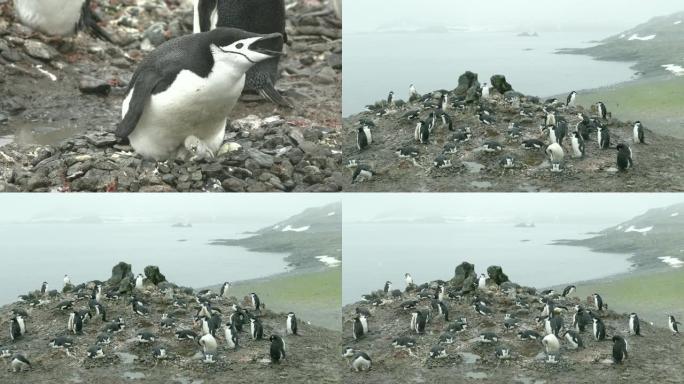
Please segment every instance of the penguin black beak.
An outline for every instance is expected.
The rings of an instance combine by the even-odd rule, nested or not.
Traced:
[[[283,54],[282,50],[284,42],[283,39],[283,35],[279,33],[271,33],[273,34],[264,35],[263,37],[249,45],[248,49],[255,52],[270,56],[278,56]]]

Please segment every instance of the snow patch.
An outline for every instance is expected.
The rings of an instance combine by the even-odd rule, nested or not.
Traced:
[[[677,25],[682,23],[682,20],[677,20],[679,21],[676,21],[672,24]]]
[[[341,264],[341,260],[336,259],[336,258],[324,255],[325,256],[317,256],[315,257],[316,259],[330,267],[332,267],[337,266]]]
[[[57,80],[57,77],[53,74],[48,71],[43,69],[42,66],[43,65],[36,65],[35,68],[40,72],[50,78],[50,80],[54,82],[55,81]]]
[[[675,75],[678,76],[683,76],[684,74],[684,67],[680,66],[681,65],[669,64],[661,65],[661,67],[665,68],[665,70],[669,71]]]
[[[282,232],[292,231],[293,232],[303,232],[309,229],[311,227],[309,226],[297,227],[297,228],[290,226],[292,225],[287,225],[286,227],[282,229]]]
[[[337,213],[333,211],[333,212],[328,213],[327,216],[333,216]]]
[[[638,34],[634,34],[627,39],[631,41],[633,40],[646,41],[654,39],[656,36],[656,34],[646,36],[642,37],[638,36]]]
[[[272,228],[275,230],[279,229],[281,227],[278,225],[276,225]]]
[[[651,231],[654,227],[655,226],[651,226],[642,228],[637,228],[633,225],[630,226],[630,227],[625,230],[625,233],[632,232],[645,233]]]
[[[658,259],[674,268],[679,268],[683,266],[684,266],[684,262],[680,259],[675,257],[666,256],[664,257],[658,257]]]
[[[619,37],[621,39],[623,39],[627,36],[625,34],[621,34]]]
[[[674,212],[676,213],[673,213],[669,216],[674,217],[675,217],[679,216],[679,212]]]

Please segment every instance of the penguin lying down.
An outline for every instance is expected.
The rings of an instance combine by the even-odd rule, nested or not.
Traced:
[[[99,20],[96,14],[93,13],[90,7],[91,0],[15,0],[15,9],[18,17],[22,24],[50,36],[64,37],[73,35],[82,29],[86,29],[97,38],[111,42],[112,40],[108,33],[97,24]]]
[[[217,28],[212,31],[179,37],[165,42],[147,56],[137,68],[129,84],[122,106],[122,120],[117,127],[116,136],[121,139],[127,139],[132,147],[144,157],[160,161],[178,157],[185,158],[211,158],[222,144],[228,115],[236,104],[244,86],[246,72],[257,63],[278,56],[283,43],[283,36],[278,33],[262,35],[231,28]]]

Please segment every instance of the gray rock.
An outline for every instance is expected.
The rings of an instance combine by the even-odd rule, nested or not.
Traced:
[[[454,92],[457,97],[465,97],[469,89],[475,86],[479,87],[478,76],[477,74],[470,71],[466,71],[466,72],[459,76],[458,85]]]
[[[33,40],[26,40],[24,43],[24,47],[27,54],[31,56],[40,59],[47,60],[51,60],[59,55],[58,51],[52,47],[46,44],[39,41]]]
[[[82,93],[87,94],[93,94],[97,95],[106,96],[110,93],[111,89],[111,85],[106,81],[97,79],[90,76],[84,75],[79,81],[79,89]]]
[[[509,281],[508,276],[503,272],[501,267],[499,266],[491,266],[487,268],[487,272],[490,279],[494,281],[497,285],[501,285],[501,284]]]
[[[105,132],[94,132],[86,135],[86,140],[91,144],[97,147],[108,147],[116,144],[117,140],[113,133]]]
[[[110,278],[107,283],[112,286],[117,286],[123,280],[127,278],[134,279],[134,276],[132,272],[132,266],[129,264],[124,262],[120,262],[112,268],[112,273]]]
[[[455,288],[460,289],[467,288],[473,283],[465,284],[469,281],[476,281],[477,276],[474,270],[474,265],[467,262],[463,262],[455,268],[455,273],[454,277],[451,281],[451,283]]]
[[[166,24],[162,22],[158,22],[153,24],[145,30],[142,37],[148,39],[151,44],[156,47],[165,42],[166,38],[165,34]]]
[[[230,177],[225,179],[222,181],[222,186],[226,192],[244,192],[246,187],[246,183],[242,180],[238,178],[234,177]]]
[[[248,148],[247,152],[250,158],[256,162],[260,167],[265,168],[272,168],[274,161],[273,156],[264,153],[258,150],[253,148]]]
[[[144,269],[144,273],[146,277],[148,282],[150,282],[155,285],[158,285],[159,283],[167,281],[164,275],[162,274],[157,266],[146,266]]]
[[[512,86],[507,82],[505,76],[503,75],[493,75],[490,79],[492,87],[497,90],[500,94],[504,94],[509,91],[513,90]]]

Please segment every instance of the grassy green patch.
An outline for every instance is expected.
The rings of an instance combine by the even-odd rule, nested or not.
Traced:
[[[597,101],[603,101],[613,116],[622,120],[642,121],[646,127],[660,133],[684,138],[684,114],[680,113],[684,103],[684,77],[669,77],[655,79],[645,79],[582,92],[578,98],[578,104],[582,105],[587,108]]]
[[[647,272],[621,276],[586,283],[578,284],[577,289],[577,295],[583,298],[597,291],[613,310],[626,313],[635,312],[639,313],[642,318],[649,321],[653,321],[660,326],[666,326],[665,314],[670,313],[684,315],[684,297],[681,293],[684,289],[684,269],[677,269],[660,272]]]
[[[251,292],[256,292],[270,310],[286,312],[293,311],[301,319],[329,329],[340,330],[341,286],[341,268],[333,268],[315,272],[305,272],[280,275],[263,279],[253,280],[237,283],[231,288],[231,294],[240,298],[247,295]]]

